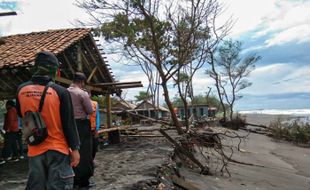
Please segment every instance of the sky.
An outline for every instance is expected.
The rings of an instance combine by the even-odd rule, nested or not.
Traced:
[[[222,19],[232,16],[235,21],[235,24],[231,32],[229,37],[243,42],[243,54],[255,53],[263,58],[256,63],[256,67],[250,75],[249,79],[254,85],[242,91],[243,98],[239,100],[236,105],[236,110],[269,109],[285,109],[310,108],[310,21],[310,0],[219,0],[223,3],[225,10]],[[75,20],[79,19],[85,21],[89,20],[88,15],[82,10],[77,7],[74,0],[6,0],[4,1],[0,0],[0,11],[12,9],[16,10],[19,15],[8,17],[0,17],[0,35],[7,35],[52,29],[69,28],[78,26]],[[120,64],[121,60],[113,54],[106,57],[117,80],[122,81],[141,81],[147,87],[147,79],[139,68]],[[197,73],[194,82],[195,94],[205,94],[209,86],[211,87],[214,82],[206,76],[204,68]],[[136,89],[124,90],[127,99],[133,99],[138,92],[145,89]],[[171,87],[170,91],[172,95],[177,91]]]

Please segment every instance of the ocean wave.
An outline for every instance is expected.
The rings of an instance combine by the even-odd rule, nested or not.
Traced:
[[[310,109],[262,109],[258,110],[252,110],[242,111],[238,111],[239,114],[259,114],[276,115],[288,115],[305,116],[309,116],[310,114]]]

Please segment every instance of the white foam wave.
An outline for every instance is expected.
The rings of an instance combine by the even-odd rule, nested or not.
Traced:
[[[240,111],[237,113],[242,114],[260,114],[277,115],[293,115],[302,116],[306,116],[310,115],[310,109],[285,109],[287,110],[281,109],[263,109],[261,110],[254,110]]]

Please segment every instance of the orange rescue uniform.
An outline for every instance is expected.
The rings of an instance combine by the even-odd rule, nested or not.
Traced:
[[[94,110],[90,116],[91,127],[91,131],[95,131],[96,129],[96,123],[97,105],[98,103],[95,101],[91,101],[93,110]]]
[[[40,145],[32,146],[28,145],[28,156],[33,157],[41,154],[49,150],[55,150],[67,155],[69,154],[69,147],[67,142],[65,138],[62,126],[60,112],[60,101],[57,93],[54,88],[49,87],[46,95],[41,114],[46,125],[48,132],[48,136]],[[38,111],[39,104],[41,97],[43,91],[45,86],[39,85],[28,85],[20,89],[18,96],[19,102],[22,102],[20,109],[23,118],[27,111],[31,111],[33,112]]]

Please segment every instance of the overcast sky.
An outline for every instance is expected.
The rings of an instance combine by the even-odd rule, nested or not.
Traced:
[[[228,16],[232,15],[236,22],[234,27],[231,33],[231,37],[242,41],[244,45],[244,52],[254,52],[263,57],[261,61],[256,64],[256,69],[251,73],[250,80],[254,84],[242,92],[245,96],[237,104],[238,110],[281,108],[310,108],[310,24],[310,0],[220,0],[225,4],[226,10],[224,16]],[[0,9],[4,10],[4,5],[8,5],[8,2],[17,2],[16,4],[11,3],[9,8],[17,10],[19,16],[5,17],[0,18],[0,35],[7,35],[52,29],[76,27],[75,20],[80,19],[85,21],[89,18],[85,12],[74,5],[75,0],[36,0],[0,1]],[[128,67],[118,64],[119,59],[114,56],[108,56],[108,60],[117,79],[123,81],[141,80],[146,87],[146,79],[138,67]],[[204,70],[197,74],[194,82],[196,94],[204,94],[213,83],[204,73]],[[144,89],[133,89],[127,91],[127,98],[132,98],[138,91]],[[171,88],[171,93],[175,90]]]

